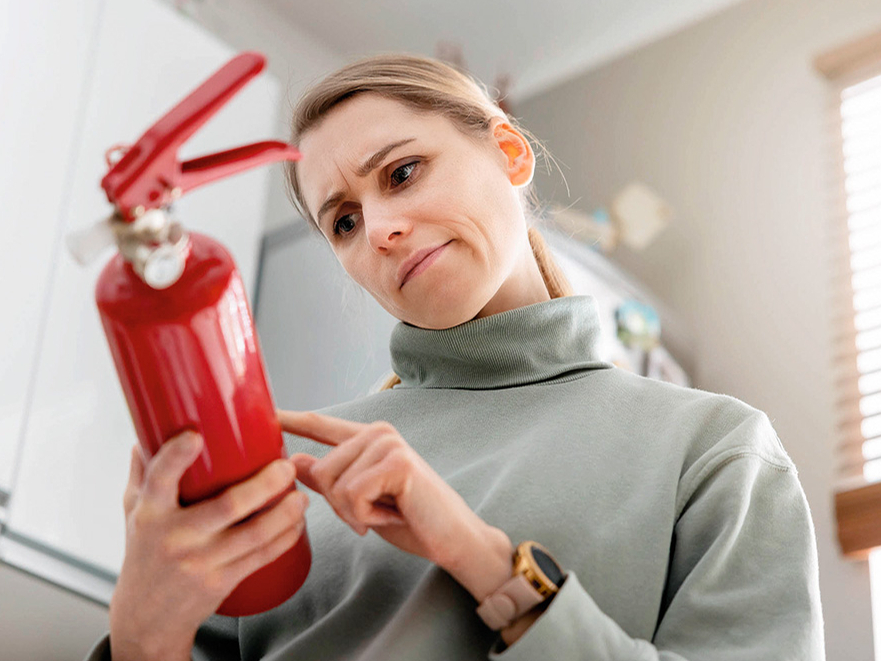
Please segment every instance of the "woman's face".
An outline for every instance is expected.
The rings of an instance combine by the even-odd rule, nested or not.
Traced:
[[[415,326],[438,329],[549,298],[530,249],[518,188],[530,182],[535,159],[526,139],[500,118],[493,120],[493,134],[482,141],[463,134],[443,115],[417,112],[399,102],[378,95],[362,93],[336,106],[300,140],[299,180],[308,209],[346,271],[392,315]]]

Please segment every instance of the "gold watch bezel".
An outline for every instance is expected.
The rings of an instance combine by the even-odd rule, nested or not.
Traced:
[[[542,545],[533,541],[524,541],[517,546],[514,555],[513,575],[523,575],[544,599],[548,599],[559,591],[558,587],[541,569],[532,555],[531,549],[537,547],[556,563],[552,554]]]

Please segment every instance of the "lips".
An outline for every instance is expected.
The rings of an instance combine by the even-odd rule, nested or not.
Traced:
[[[431,247],[416,251],[407,258],[399,267],[397,273],[397,277],[399,284],[399,288],[403,286],[412,276],[412,272],[427,258],[437,251],[449,244],[451,241]]]

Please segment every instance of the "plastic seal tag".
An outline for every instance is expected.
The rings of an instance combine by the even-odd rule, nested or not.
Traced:
[[[113,215],[89,227],[69,233],[66,237],[67,248],[76,261],[83,266],[87,266],[93,262],[108,248],[116,244],[115,234],[112,227]]]

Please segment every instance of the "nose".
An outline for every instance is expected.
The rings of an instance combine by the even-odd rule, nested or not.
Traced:
[[[403,238],[407,236],[412,230],[412,224],[404,214],[397,213],[390,209],[374,207],[370,209],[362,208],[362,220],[365,225],[368,243],[375,252],[386,253]]]

